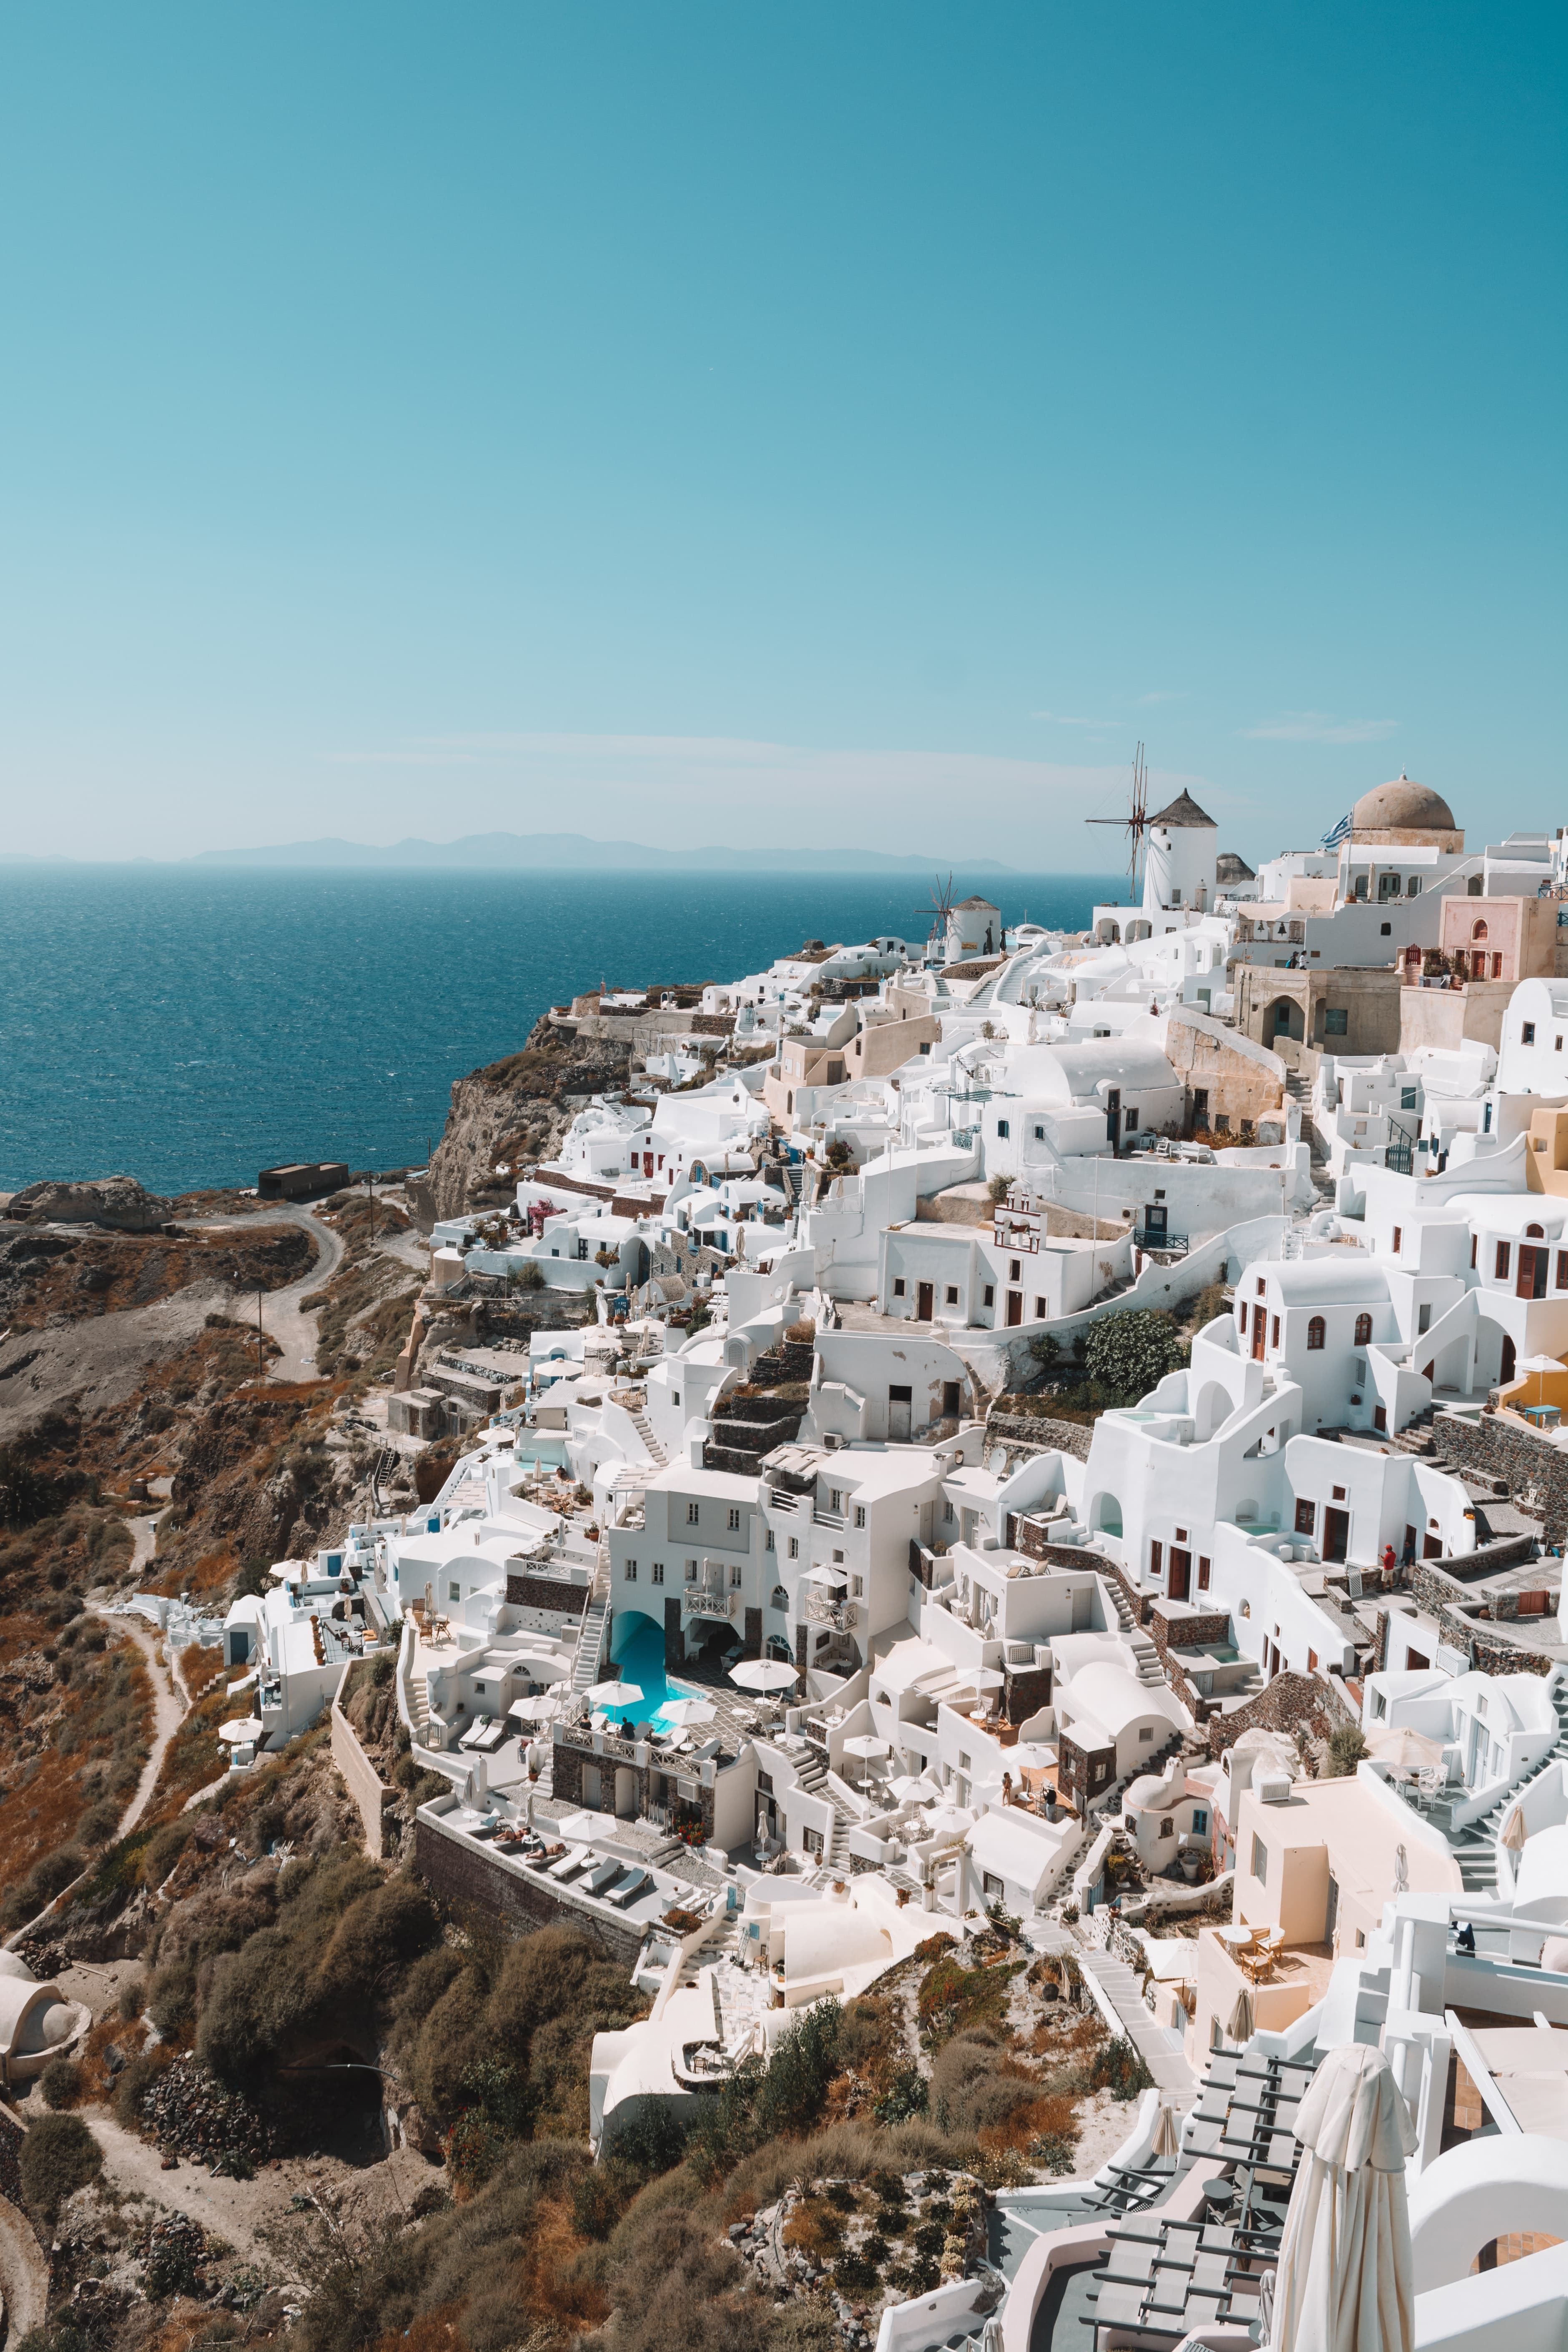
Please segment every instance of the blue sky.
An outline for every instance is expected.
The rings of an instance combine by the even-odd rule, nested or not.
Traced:
[[[1113,808],[1140,735],[1159,792],[1189,783],[1246,853],[1311,840],[1363,789],[1403,768],[1444,791],[1475,835],[1563,820],[1565,16],[1549,7],[803,5],[195,6],[8,10],[1,19],[0,761],[7,849],[122,857],[338,834],[372,841],[505,827],[757,845],[795,836],[1081,870],[1107,862],[1085,811]]]

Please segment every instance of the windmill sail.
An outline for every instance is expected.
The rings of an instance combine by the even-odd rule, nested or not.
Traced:
[[[1125,828],[1130,837],[1130,904],[1137,905],[1139,897],[1139,861],[1147,827],[1147,771],[1143,745],[1141,741],[1136,747],[1130,794],[1129,814],[1125,817],[1089,817],[1084,822],[1093,824],[1114,824]]]

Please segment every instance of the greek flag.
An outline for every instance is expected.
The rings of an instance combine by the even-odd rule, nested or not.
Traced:
[[[1350,835],[1352,828],[1352,814],[1347,814],[1322,838],[1321,845],[1326,850],[1337,848]]]

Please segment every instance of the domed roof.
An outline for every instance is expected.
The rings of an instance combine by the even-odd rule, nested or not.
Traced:
[[[1399,778],[1370,791],[1355,804],[1352,818],[1352,834],[1394,830],[1458,831],[1451,811],[1440,795],[1401,773]]]

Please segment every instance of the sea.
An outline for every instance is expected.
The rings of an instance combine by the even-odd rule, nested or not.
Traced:
[[[541,1012],[605,981],[613,987],[736,978],[814,939],[849,942],[882,933],[922,940],[931,927],[930,896],[908,874],[857,876],[232,869],[153,865],[0,865],[0,1192],[42,1179],[131,1174],[155,1193],[255,1183],[259,1168],[294,1160],[342,1160],[357,1170],[423,1166],[438,1139],[455,1079],[521,1048]],[[1082,929],[1094,903],[1122,896],[1126,877],[954,873],[954,898],[977,891],[1000,907],[1004,919]]]

